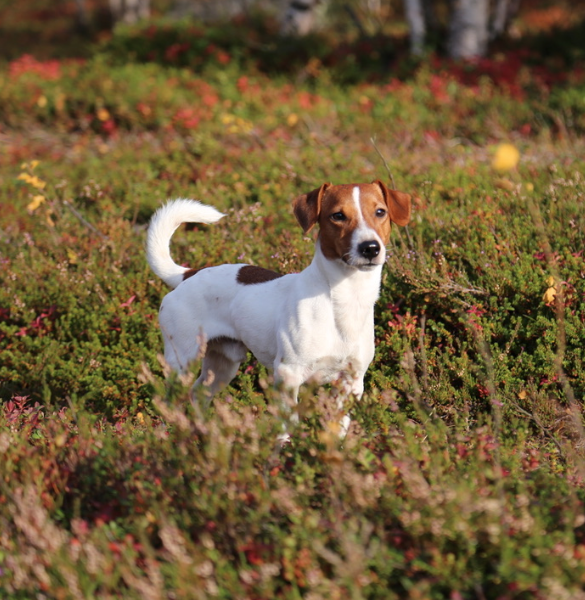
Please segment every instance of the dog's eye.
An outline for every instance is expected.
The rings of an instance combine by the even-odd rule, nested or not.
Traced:
[[[346,220],[346,215],[342,212],[337,212],[335,213],[334,213],[330,216],[331,220],[337,222],[341,222]]]
[[[386,210],[381,208],[380,208],[376,210],[376,216],[381,218],[385,216],[386,214]]]

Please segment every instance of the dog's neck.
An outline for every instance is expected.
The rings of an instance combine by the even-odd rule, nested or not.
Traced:
[[[327,286],[332,303],[339,318],[350,323],[361,324],[366,319],[370,319],[373,312],[373,307],[379,295],[382,265],[375,266],[367,270],[361,270],[350,266],[340,259],[329,259],[325,257],[317,240],[314,258],[308,270],[323,283]]]

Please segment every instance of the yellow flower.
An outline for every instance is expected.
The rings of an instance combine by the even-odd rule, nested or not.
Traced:
[[[492,166],[496,171],[501,172],[510,171],[516,167],[520,158],[520,153],[514,145],[507,143],[501,143],[496,149],[495,155],[492,160]]]

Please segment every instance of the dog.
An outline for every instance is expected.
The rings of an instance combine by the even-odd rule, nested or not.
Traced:
[[[411,195],[388,188],[382,181],[366,184],[324,185],[293,200],[293,212],[305,235],[318,224],[319,230],[312,263],[301,272],[283,275],[257,266],[242,264],[227,264],[195,270],[180,266],[172,260],[169,244],[173,233],[184,222],[211,224],[225,216],[214,208],[191,200],[179,199],[162,206],[152,217],[147,236],[147,259],[154,273],[173,289],[163,299],[158,319],[164,340],[164,357],[172,369],[184,374],[196,359],[202,358],[201,372],[193,388],[202,387],[209,399],[233,379],[248,350],[264,365],[273,369],[276,384],[282,386],[289,409],[296,401],[299,386],[311,380],[320,383],[341,380],[340,411],[345,399],[352,395],[359,399],[364,390],[363,377],[374,356],[374,305],[379,295],[381,276],[392,223],[403,226],[410,221]],[[341,420],[341,431],[346,432],[350,421],[347,413]]]

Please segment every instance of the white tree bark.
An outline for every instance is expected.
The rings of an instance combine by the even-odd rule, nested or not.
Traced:
[[[281,33],[288,35],[292,35],[303,36],[315,30],[317,22],[317,10],[320,0],[290,0],[286,11],[281,21]]]
[[[253,6],[260,7],[266,10],[272,8],[274,13],[278,8],[272,6],[275,2],[266,2],[263,0],[173,0],[168,16],[175,19],[182,19],[188,17],[192,17],[207,22],[219,21],[232,18],[238,15],[247,14]]]
[[[404,0],[405,15],[408,23],[410,44],[411,53],[416,56],[420,56],[423,52],[426,33],[426,21],[423,0]]]
[[[495,6],[490,31],[490,39],[493,40],[505,33],[512,19],[516,14],[519,8],[520,0],[497,0]]]
[[[110,0],[110,9],[115,22],[121,22],[131,24],[135,23],[140,20],[148,18],[150,15],[150,0]]]
[[[90,20],[87,12],[87,8],[84,0],[76,0],[76,21],[78,30],[82,33],[87,33],[90,28]]]
[[[487,51],[489,24],[489,0],[454,0],[452,8],[449,26],[448,52],[453,59],[472,59],[484,56]]]

